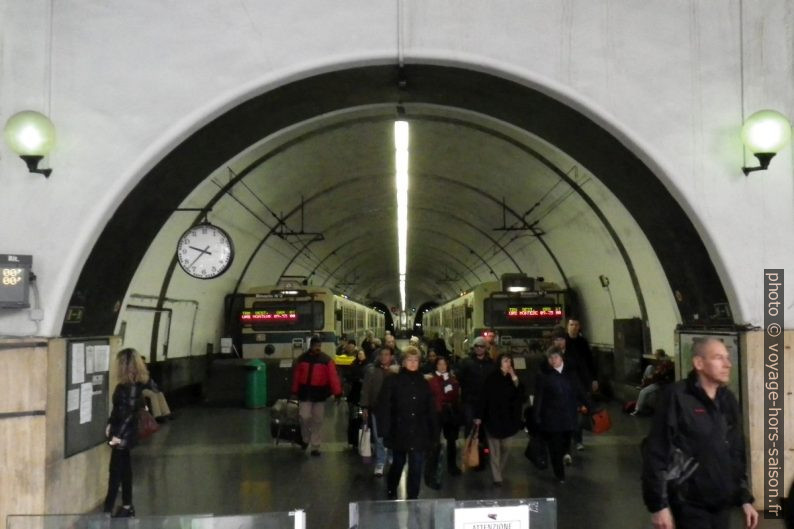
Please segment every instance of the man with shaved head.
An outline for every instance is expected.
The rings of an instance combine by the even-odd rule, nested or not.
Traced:
[[[758,522],[758,514],[752,506],[754,500],[748,488],[744,442],[740,409],[735,397],[726,386],[729,382],[732,366],[729,353],[720,339],[708,338],[694,342],[693,346],[692,369],[687,378],[670,385],[664,392],[643,449],[643,499],[651,515],[654,529],[712,529],[729,527],[729,507],[740,506],[743,510],[746,529],[754,529]]]

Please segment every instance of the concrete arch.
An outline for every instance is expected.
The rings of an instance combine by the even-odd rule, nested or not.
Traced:
[[[122,202],[95,245],[78,280],[73,299],[86,307],[85,319],[79,325],[63,326],[64,335],[111,334],[116,320],[116,307],[148,246],[169,215],[206,174],[263,137],[301,121],[352,106],[385,103],[429,103],[465,109],[493,117],[537,135],[585,164],[626,207],[651,243],[673,290],[684,294],[676,299],[684,322],[711,314],[715,303],[727,303],[726,294],[705,245],[687,214],[650,167],[638,158],[635,147],[594,121],[588,114],[514,80],[470,69],[429,64],[408,64],[405,69],[409,89],[402,91],[397,87],[397,69],[390,65],[365,66],[319,74],[276,87],[237,105],[193,133],[155,165]],[[120,241],[124,241],[125,260],[119,260]],[[571,127],[576,127],[576,139],[570,136]],[[711,323],[731,323],[731,318]],[[501,97],[487,97],[483,94],[497,94]],[[691,256],[688,260],[679,259],[681,255]],[[256,119],[265,114],[269,120]]]

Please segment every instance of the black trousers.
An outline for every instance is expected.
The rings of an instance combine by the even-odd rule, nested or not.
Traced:
[[[574,432],[568,431],[562,432],[543,432],[542,435],[548,447],[549,453],[549,457],[552,468],[557,479],[561,480],[565,480],[565,473],[563,461],[563,456],[569,452],[572,434]]]
[[[670,507],[674,518],[676,529],[725,529],[729,527],[730,523],[729,509],[709,510],[692,505],[685,502],[677,501],[671,501]]]
[[[130,450],[126,449],[112,449],[109,470],[108,490],[104,504],[104,512],[111,512],[115,504],[119,486],[120,484],[122,491],[122,505],[132,505],[132,472]]]
[[[456,441],[457,440],[459,427],[453,427],[447,428],[446,425],[443,429],[444,437],[446,441],[446,464],[448,473],[451,474],[458,472],[457,464]],[[436,480],[436,472],[439,465],[439,458],[442,447],[440,441],[427,452],[424,468],[425,482],[432,482]]]
[[[396,499],[397,493],[397,489],[406,461],[408,464],[408,471],[406,487],[407,491],[407,499],[417,499],[421,483],[425,452],[420,450],[404,451],[393,450],[393,460],[387,475],[387,495],[388,499]]]

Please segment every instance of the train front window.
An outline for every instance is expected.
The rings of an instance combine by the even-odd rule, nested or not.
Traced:
[[[319,301],[298,301],[286,303],[281,300],[276,303],[269,301],[255,301],[250,309],[243,309],[239,317],[241,325],[248,326],[257,331],[321,330],[324,325],[324,303]]]

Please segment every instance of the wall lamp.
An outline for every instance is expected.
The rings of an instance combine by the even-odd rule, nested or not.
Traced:
[[[758,160],[760,165],[756,167],[743,167],[742,171],[746,176],[752,171],[767,170],[772,158],[782,149],[786,146],[791,136],[791,126],[787,118],[775,110],[761,110],[753,114],[746,119],[741,134],[743,143],[754,155]]]
[[[53,147],[55,142],[55,128],[50,119],[37,111],[22,111],[10,117],[5,126],[4,133],[5,139],[11,149],[18,154],[27,165],[29,172],[43,175],[49,177],[53,169],[41,169],[37,167],[39,163],[50,151]]]

